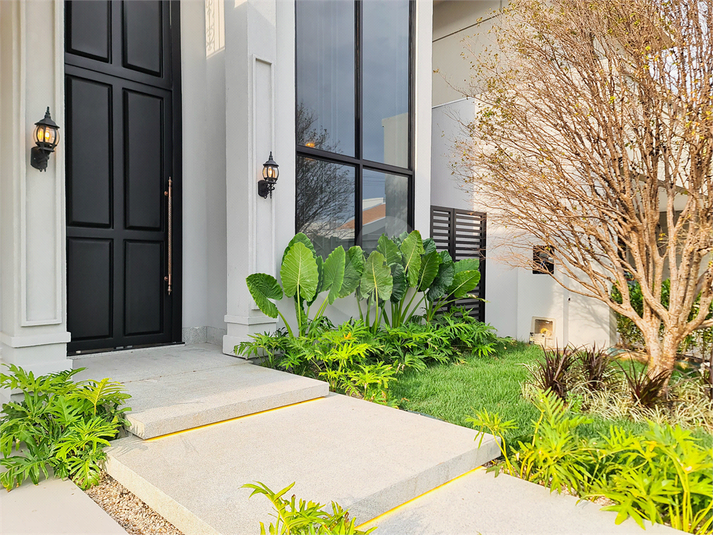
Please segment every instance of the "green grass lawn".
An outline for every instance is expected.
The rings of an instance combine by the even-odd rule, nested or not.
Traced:
[[[521,383],[530,377],[525,365],[534,363],[543,354],[539,347],[518,343],[491,357],[467,357],[462,364],[448,364],[433,366],[422,372],[406,372],[390,389],[392,398],[401,408],[429,415],[458,425],[470,427],[465,419],[484,409],[498,414],[505,420],[515,420],[519,429],[504,436],[514,446],[517,439],[526,439],[531,433],[533,422],[539,415],[538,410],[521,394]],[[627,420],[607,420],[597,415],[589,415],[594,422],[580,427],[581,435],[591,437],[601,432],[606,432],[611,424],[615,424],[635,432],[644,431],[648,425]],[[709,446],[713,445],[713,436],[700,430],[695,433]]]

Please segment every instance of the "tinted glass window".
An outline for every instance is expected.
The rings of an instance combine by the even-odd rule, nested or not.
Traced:
[[[408,177],[384,173],[371,170],[363,170],[362,216],[362,246],[364,250],[369,251],[376,249],[378,238],[385,233],[390,236],[396,236],[408,230]]]
[[[387,1],[363,1],[363,143],[365,159],[403,167],[408,167],[408,153],[409,71],[409,0],[389,0]]]
[[[296,122],[297,144],[351,156],[355,155],[355,9],[353,1],[343,0],[298,0],[296,12],[297,96]]]
[[[356,174],[355,167],[328,162],[319,159],[297,156],[296,188],[297,195],[296,212],[296,231],[305,233],[312,241],[318,253],[325,258],[332,250],[342,244],[346,249],[355,244],[355,192]]]

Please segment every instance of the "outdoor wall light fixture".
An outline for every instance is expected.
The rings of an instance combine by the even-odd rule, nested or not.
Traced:
[[[272,199],[272,192],[274,189],[279,176],[279,166],[273,159],[272,152],[270,152],[269,159],[264,163],[262,172],[263,180],[258,181],[258,195],[266,199],[269,195]]]
[[[44,118],[36,123],[36,127],[33,134],[33,138],[36,144],[31,150],[31,166],[41,171],[46,171],[48,161],[51,153],[53,152],[59,141],[58,125],[52,120],[48,106]]]

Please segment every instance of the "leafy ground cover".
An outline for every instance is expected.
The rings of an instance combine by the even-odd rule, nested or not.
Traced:
[[[499,414],[503,420],[514,420],[518,430],[507,430],[504,436],[510,443],[533,434],[533,422],[540,413],[533,403],[523,396],[522,384],[530,380],[530,370],[542,357],[542,351],[539,347],[515,342],[488,357],[464,356],[458,363],[433,365],[424,370],[407,370],[391,387],[390,393],[393,400],[401,408],[429,415],[458,425],[469,426],[466,419],[479,411],[485,410]],[[592,422],[583,424],[578,428],[582,437],[592,438],[607,431],[612,424],[634,433],[643,433],[648,427],[646,423],[632,421],[627,418],[608,418],[595,414],[588,414]],[[713,447],[713,436],[700,428],[693,433],[707,447]]]
[[[0,483],[9,491],[29,478],[35,485],[44,477],[70,478],[83,489],[96,485],[100,481],[102,465],[106,457],[104,449],[118,434],[125,422],[124,413],[130,409],[123,404],[131,396],[123,391],[123,386],[106,378],[99,381],[92,380],[75,382],[72,377],[84,368],[35,377],[33,373],[13,365],[6,365],[10,374],[0,373],[0,387],[21,390],[23,399],[4,404],[0,413],[0,465],[7,469],[0,474]]]

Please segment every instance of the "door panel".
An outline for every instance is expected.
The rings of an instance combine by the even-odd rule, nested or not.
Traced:
[[[68,111],[66,123],[67,169],[72,178],[67,184],[67,224],[74,226],[87,226],[110,227],[112,220],[111,192],[112,186],[112,86],[76,77],[68,76],[66,86],[66,106]]]
[[[113,269],[112,240],[103,239],[69,238],[67,245],[67,264],[68,309],[72,311],[68,316],[68,329],[72,333],[72,341],[105,338],[111,338],[113,329],[113,287],[112,273]]]
[[[65,17],[67,24],[66,47],[68,52],[106,63],[111,62],[111,40],[112,16],[111,1],[79,1],[66,3]]]
[[[73,51],[86,30],[76,30],[76,19],[91,17],[80,5],[87,2],[67,2],[67,33],[65,57],[67,164],[67,236],[68,322],[72,338],[68,352],[131,347],[180,341],[180,268],[173,273],[174,291],[169,294],[166,280],[168,263],[168,180],[172,179],[174,198],[180,199],[180,135],[173,127],[180,128],[180,81],[172,70],[172,65],[181,65],[176,57],[178,45],[168,33],[179,28],[167,19],[178,20],[177,3],[156,0],[147,2],[109,2],[111,24],[109,62],[99,61]],[[180,202],[173,206],[173,265],[180,266]],[[176,45],[167,49],[166,42]]]
[[[154,1],[131,0],[123,2],[123,10],[124,20],[123,33],[124,67],[157,76],[161,76],[161,71],[163,62],[162,17],[162,3]]]
[[[160,229],[162,224],[162,207],[164,200],[163,161],[164,157],[162,144],[164,119],[163,108],[163,98],[156,96],[130,91],[124,91],[125,153],[126,228],[142,228],[156,230]]]
[[[159,333],[162,327],[162,298],[165,287],[163,279],[163,242],[138,242],[126,241],[125,247],[125,331],[127,335]]]

